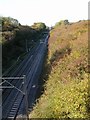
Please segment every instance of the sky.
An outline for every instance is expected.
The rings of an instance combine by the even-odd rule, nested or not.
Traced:
[[[89,0],[0,0],[0,16],[2,16],[11,17],[16,19],[23,25],[31,25],[35,22],[43,22],[48,26],[52,26],[56,24],[54,23],[61,21],[59,20],[63,20],[68,19],[70,23],[71,22],[75,22],[81,20],[87,20],[88,18],[88,4]]]

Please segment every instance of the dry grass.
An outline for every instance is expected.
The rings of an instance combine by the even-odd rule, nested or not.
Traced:
[[[39,100],[39,101],[34,108],[30,115],[30,118],[90,118],[90,106],[89,101],[90,99],[88,93],[88,46],[88,26],[87,28],[88,22],[86,21],[79,21],[81,22],[74,23],[69,25],[57,26],[51,31],[50,35],[49,44],[48,60],[48,65],[47,69],[50,69],[49,75],[47,71],[46,74],[48,74],[47,80],[45,84],[45,91],[44,93]]]

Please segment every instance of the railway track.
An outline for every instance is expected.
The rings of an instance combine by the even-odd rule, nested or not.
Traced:
[[[19,117],[23,118],[27,118],[27,111],[32,108],[33,105],[35,101],[35,97],[36,91],[38,87],[38,81],[41,71],[42,66],[45,53],[46,49],[47,51],[48,35],[46,35],[46,37],[40,41],[36,47],[34,48],[33,49],[22,62],[17,68],[11,75],[8,72],[8,78],[9,76],[12,77],[17,76],[22,77],[24,75],[26,76],[24,85],[22,81],[23,80],[16,79],[18,80],[13,79],[9,80],[7,80],[17,88],[25,93],[26,94],[23,94],[19,91],[18,90],[13,88],[14,89],[3,89],[2,94],[2,116],[4,120],[10,119],[15,120],[19,118]],[[4,83],[3,86],[9,85],[6,83]]]
[[[27,75],[27,72],[28,72],[27,66],[30,66],[32,64],[32,55],[31,54],[27,56],[26,60],[23,61],[23,62],[20,64],[20,66],[17,68],[17,70],[11,75],[13,77],[13,76],[23,76],[24,74]],[[7,98],[8,94],[10,94],[11,91],[12,91],[11,89],[6,90],[4,89],[4,91],[2,92],[3,93],[3,96],[2,96],[3,97],[3,105],[6,97]],[[19,86],[19,83],[21,84],[21,80],[20,81],[18,80],[18,82],[14,80],[9,80],[9,82],[18,87]],[[3,86],[6,86],[7,84],[3,84]],[[36,50],[38,50],[39,49],[39,47]],[[32,51],[35,52],[36,55],[36,51]],[[27,63],[25,64],[25,62]],[[18,83],[18,82],[20,82]]]

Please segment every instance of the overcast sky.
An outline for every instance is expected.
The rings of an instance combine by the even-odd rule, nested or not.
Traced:
[[[21,24],[26,25],[31,25],[35,22],[42,22],[46,23],[46,25],[50,26],[55,24],[57,22],[61,20],[67,19],[71,22],[73,22],[81,20],[87,20],[88,18],[88,0],[0,0],[0,15],[5,16],[9,16],[14,18],[18,20]]]

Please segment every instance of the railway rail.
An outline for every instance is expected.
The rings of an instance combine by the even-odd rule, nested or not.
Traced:
[[[2,119],[6,120],[8,119],[15,120],[19,118],[29,119],[28,118],[28,111],[32,108],[35,101],[36,92],[38,88],[38,81],[42,68],[44,57],[45,53],[47,49],[48,39],[49,35],[47,33],[45,37],[41,40],[40,41],[36,46],[36,47],[31,50],[26,57],[12,74],[8,73],[8,74],[4,76],[3,75],[4,79],[2,78],[2,82],[4,82],[1,84],[2,90]],[[5,85],[8,88],[3,89]],[[9,78],[5,81],[3,80],[7,78],[5,77]],[[24,79],[23,80],[19,79],[20,77]],[[9,88],[10,84],[13,87]],[[16,77],[17,79],[13,78]],[[24,75],[26,76],[23,76]]]

